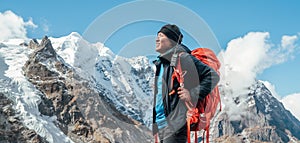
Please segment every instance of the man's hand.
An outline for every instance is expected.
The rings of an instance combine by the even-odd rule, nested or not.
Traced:
[[[179,87],[178,90],[179,90],[178,93],[180,99],[186,101],[186,102],[190,102],[191,100],[190,92],[185,88],[181,87]]]

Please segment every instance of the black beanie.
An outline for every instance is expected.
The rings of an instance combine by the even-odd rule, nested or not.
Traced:
[[[183,37],[182,33],[181,33],[179,28],[175,25],[167,24],[168,25],[164,25],[158,32],[158,33],[161,32],[164,34],[170,39],[179,44],[181,44],[182,39]]]

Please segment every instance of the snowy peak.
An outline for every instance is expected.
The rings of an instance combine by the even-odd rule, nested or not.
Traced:
[[[115,57],[115,54],[108,48],[104,46],[104,44],[98,42],[96,43],[90,43],[84,39],[83,39],[81,35],[80,35],[76,32],[72,32],[72,33],[66,36],[58,38],[50,38],[52,42],[53,46],[59,54],[64,55],[79,55],[76,57],[87,56],[91,56],[92,53],[100,54],[102,56],[109,56],[113,58]],[[80,52],[84,52],[85,53],[80,53]],[[66,53],[69,52],[71,53]],[[71,59],[74,60],[76,59]]]
[[[64,60],[67,63],[77,70],[81,75],[82,76],[88,79],[88,78],[95,77],[95,66],[98,60],[103,59],[103,58],[108,60],[112,62],[115,57],[115,56],[112,51],[101,43],[90,43],[83,39],[78,33],[74,32],[70,33],[72,34],[59,38],[50,38],[53,44],[53,46],[55,50]]]
[[[53,70],[60,66],[62,67],[62,71],[58,72],[62,75],[65,74],[67,64],[64,61],[56,52],[52,46],[50,39],[46,36],[41,40],[41,42],[42,43],[38,44],[36,40],[31,40],[30,43],[36,43],[31,45],[38,45],[33,47],[37,47],[34,51],[30,56],[31,61],[29,59],[25,65],[25,67],[30,64],[33,64],[30,62],[33,62],[37,64],[40,63],[47,67],[49,69]],[[26,72],[29,72],[33,69],[22,69]],[[35,76],[37,75],[33,75],[31,76]]]
[[[79,37],[77,38],[82,39],[82,36],[77,32],[72,32],[67,36],[72,37]]]
[[[293,116],[289,111],[284,108],[283,104],[276,99],[266,87],[262,82],[258,82],[255,89],[257,89],[252,92],[255,96],[254,100],[255,99],[257,111],[262,113],[266,115],[266,120],[270,121],[269,122],[269,125],[272,126],[276,127],[275,132],[281,137],[284,142],[286,142],[289,140],[287,134],[282,134],[282,132],[286,132],[286,130],[289,130],[290,134],[298,138],[300,138],[300,121]]]
[[[40,44],[34,53],[39,54],[44,54],[37,57],[52,58],[53,58],[57,55],[55,51],[52,46],[51,42],[48,38],[46,35],[42,40]],[[36,56],[35,54],[34,56]]]

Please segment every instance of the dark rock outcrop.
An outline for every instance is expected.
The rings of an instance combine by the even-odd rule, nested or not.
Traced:
[[[29,129],[23,125],[16,113],[16,112],[13,107],[13,102],[2,93],[0,91],[0,142],[3,143],[11,143],[16,142],[21,143],[25,142],[36,143],[47,143],[46,139],[40,136],[33,130]]]

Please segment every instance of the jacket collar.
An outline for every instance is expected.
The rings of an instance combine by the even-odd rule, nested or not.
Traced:
[[[163,63],[165,64],[169,64],[171,60],[173,54],[176,54],[184,52],[191,53],[191,50],[186,47],[185,45],[181,44],[177,44],[177,45],[170,49],[166,52],[158,56],[159,60]]]

